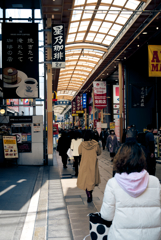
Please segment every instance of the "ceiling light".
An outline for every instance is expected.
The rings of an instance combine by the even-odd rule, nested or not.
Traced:
[[[108,76],[108,73],[107,74]]]
[[[59,9],[58,8],[54,8],[53,11],[59,11]]]
[[[141,33],[145,35],[148,33],[146,32]]]
[[[117,59],[117,61],[120,61],[120,59]]]
[[[116,68],[116,66],[113,67]]]
[[[101,75],[106,75],[104,73]]]
[[[126,59],[126,57],[123,58]]]
[[[159,28],[160,27],[156,27],[157,31]]]
[[[140,45],[137,45],[138,48]]]

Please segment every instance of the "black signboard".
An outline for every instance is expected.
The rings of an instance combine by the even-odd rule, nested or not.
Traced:
[[[39,98],[39,85],[38,62],[38,23],[2,23],[2,69],[3,91],[3,99],[26,98]]]
[[[64,28],[64,24],[53,24],[52,27],[52,68],[65,68],[65,39]]]
[[[32,123],[32,116],[10,116],[9,119],[10,124],[15,123]]]
[[[135,108],[143,108],[147,107],[151,108],[154,107],[154,99],[155,101],[154,92],[154,86],[136,86],[132,85],[132,107]]]

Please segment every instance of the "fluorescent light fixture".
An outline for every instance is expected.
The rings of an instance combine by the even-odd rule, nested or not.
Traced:
[[[138,48],[140,45],[137,45]]]
[[[146,32],[141,33],[145,35],[148,33]]]
[[[126,57],[123,58],[126,59]]]

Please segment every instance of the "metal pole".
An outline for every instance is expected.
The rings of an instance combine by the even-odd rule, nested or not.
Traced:
[[[156,124],[157,130],[159,130],[158,121],[158,105],[157,96],[158,98],[157,89],[157,77],[155,78],[156,92]]]

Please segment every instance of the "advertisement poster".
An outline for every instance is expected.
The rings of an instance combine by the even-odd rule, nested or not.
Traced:
[[[58,124],[53,124],[53,135],[58,135],[59,133]]]
[[[82,111],[81,97],[82,96],[78,95],[76,97],[76,111],[77,115],[79,113],[84,113],[83,109]]]
[[[101,130],[101,122],[97,122],[97,131],[100,136]]]
[[[39,98],[39,85],[38,62],[38,23],[2,23],[2,70],[3,92],[3,99],[28,98]]]
[[[148,65],[149,71],[149,77],[161,77],[161,63],[160,65],[161,59],[161,45],[148,45],[148,61],[149,67]]]
[[[116,119],[115,120],[115,133],[117,137],[117,140],[120,141],[120,119],[118,118]]]
[[[115,130],[115,122],[110,122],[110,130]]]
[[[15,110],[13,111],[19,112],[19,106],[13,106],[15,105],[19,105],[19,99],[7,99],[7,102],[6,100],[7,105],[10,105],[9,108]]]
[[[99,109],[103,109],[103,108],[107,107],[107,103],[106,88],[106,82],[100,81],[95,81],[94,83],[93,81],[94,93],[94,101],[95,107]]]
[[[87,94],[85,93],[83,93],[82,98],[83,104],[82,102],[83,106],[83,110],[85,108],[87,108]]]
[[[34,133],[40,132],[40,123],[34,123],[33,125]]]
[[[65,37],[64,28],[64,24],[52,24],[52,68],[65,68]]]
[[[17,145],[16,136],[3,136],[3,140],[4,154],[4,158],[18,158],[18,152]]]

